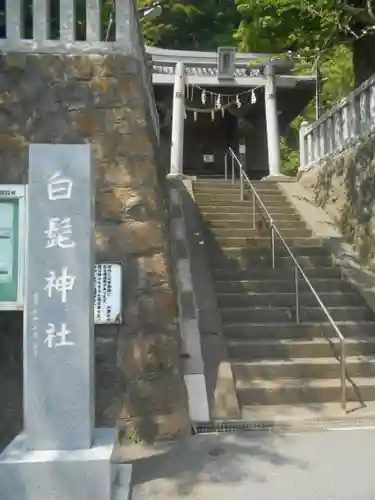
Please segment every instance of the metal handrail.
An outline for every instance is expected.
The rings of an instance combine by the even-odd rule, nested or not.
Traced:
[[[301,267],[289,246],[284,239],[277,227],[271,215],[268,211],[253,185],[244,170],[243,166],[235,153],[231,147],[228,148],[232,159],[232,183],[234,183],[235,175],[235,163],[236,161],[240,172],[240,200],[244,201],[244,179],[252,190],[253,204],[253,229],[255,229],[256,223],[256,200],[264,212],[269,221],[271,232],[272,267],[275,268],[275,235],[277,235],[282,243],[293,262],[294,268],[296,307],[296,324],[300,323],[300,309],[299,286],[299,274],[301,275],[333,328],[340,342],[340,349],[341,353],[340,358],[341,399],[342,408],[346,410],[347,401],[346,388],[346,351],[345,338],[334,320],[320,298],[310,281]],[[225,178],[228,179],[228,171],[227,154],[225,160]]]

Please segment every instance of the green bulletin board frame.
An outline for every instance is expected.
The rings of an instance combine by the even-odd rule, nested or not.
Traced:
[[[12,207],[12,226],[10,235],[3,238],[1,233],[3,228],[0,228],[0,243],[4,239],[8,245],[12,245],[11,256],[12,259],[11,264],[12,271],[9,280],[5,276],[4,281],[0,271],[0,302],[16,302],[18,297],[17,293],[18,291],[18,256],[19,224],[19,203],[17,199],[8,200],[0,199],[0,221],[1,219],[1,214],[6,207]],[[0,247],[0,260],[4,259],[1,253],[1,244]]]
[[[24,298],[24,278],[26,219],[25,209],[26,195],[26,186],[22,185],[0,185],[0,304],[0,310],[22,310]],[[12,221],[6,220],[6,213],[11,207],[12,211]],[[8,269],[9,275],[9,279],[7,279],[6,272],[4,269]],[[12,246],[10,251],[8,246],[10,243]],[[7,227],[1,227],[5,223]],[[2,269],[5,275],[1,275]]]

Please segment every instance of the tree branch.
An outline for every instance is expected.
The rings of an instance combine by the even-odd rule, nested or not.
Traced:
[[[370,24],[370,25],[374,24],[375,18],[375,14],[373,10],[372,4],[372,0],[366,0],[366,7],[356,7],[348,4],[346,0],[343,2],[338,2],[337,8],[343,12],[356,19],[363,24]]]
[[[372,0],[367,0],[367,10],[370,17],[374,22],[375,20],[375,14],[373,10],[372,4]]]

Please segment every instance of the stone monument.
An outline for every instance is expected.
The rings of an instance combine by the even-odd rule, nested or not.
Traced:
[[[90,144],[76,145],[32,144],[29,151],[28,217],[24,333],[24,431],[8,446],[0,457],[0,500],[109,500],[111,495],[111,474],[110,461],[115,435],[113,429],[94,429],[94,359],[93,296],[94,263],[93,259],[94,197],[91,152]]]

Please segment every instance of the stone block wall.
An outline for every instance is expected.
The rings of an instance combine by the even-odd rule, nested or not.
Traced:
[[[372,135],[345,149],[340,155],[330,158],[325,162],[307,171],[301,171],[299,181],[309,194],[310,201],[324,209],[331,218],[347,242],[353,245],[358,254],[360,261],[374,269],[375,263],[375,136]]]
[[[96,326],[96,412],[98,425],[118,425],[120,440],[127,436],[137,440],[151,440],[155,438],[173,438],[187,435],[190,431],[186,392],[182,376],[180,342],[177,321],[177,309],[168,262],[168,254],[165,200],[161,178],[158,174],[158,146],[148,98],[141,75],[141,64],[136,58],[119,55],[87,55],[77,56],[37,54],[9,54],[0,56],[0,183],[27,183],[29,142],[64,143],[80,143],[90,141],[93,149],[96,180],[96,241],[97,261],[120,262],[123,266],[123,324],[115,326]],[[5,320],[9,343],[19,341],[19,327],[12,316]]]

